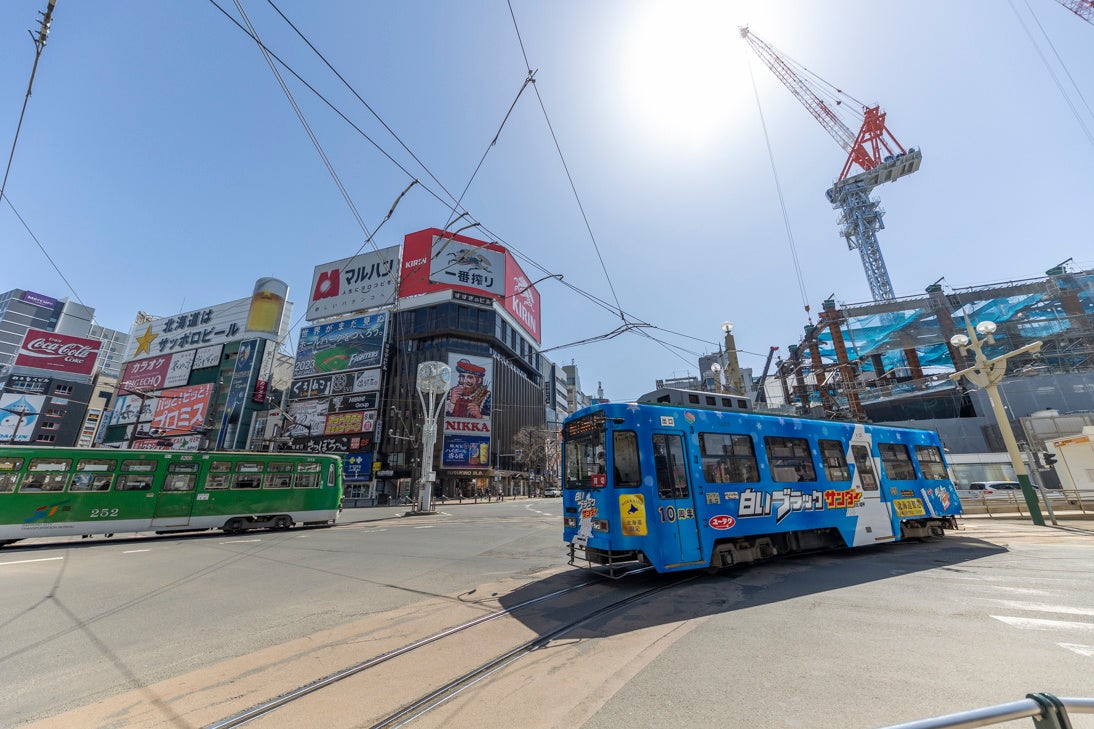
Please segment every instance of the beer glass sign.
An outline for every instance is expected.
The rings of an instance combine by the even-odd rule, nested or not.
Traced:
[[[262,332],[274,334],[278,333],[288,289],[287,284],[275,278],[266,277],[260,279],[256,282],[249,310],[246,329],[249,331]]]

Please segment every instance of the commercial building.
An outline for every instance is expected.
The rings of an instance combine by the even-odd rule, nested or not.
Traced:
[[[52,446],[90,445],[110,392],[110,370],[116,366],[127,336],[94,323],[94,309],[66,299],[58,299],[22,289],[14,289],[0,295],[0,442],[31,443]]]
[[[184,449],[243,449],[249,444],[255,415],[268,409],[269,386],[279,345],[287,336],[292,307],[284,282],[264,277],[256,282],[251,296],[171,316],[159,317],[141,314],[131,331],[118,388],[102,444],[115,447]]]

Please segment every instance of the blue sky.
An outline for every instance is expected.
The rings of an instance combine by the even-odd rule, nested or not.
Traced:
[[[741,24],[858,100],[881,104],[899,141],[924,151],[921,171],[876,191],[887,214],[879,238],[897,295],[917,294],[941,276],[953,287],[1036,276],[1069,257],[1081,268],[1094,267],[1090,235],[1094,195],[1094,28],[1051,0],[752,2],[512,2],[524,49],[582,207],[578,205],[534,91],[526,88],[490,147],[528,72],[508,6],[503,0],[364,2],[278,0],[277,5],[448,190],[488,231],[519,254],[532,279],[546,271],[658,328],[613,339],[548,353],[556,362],[579,365],[585,390],[627,400],[653,388],[655,379],[697,373],[696,355],[715,350],[723,320],[733,321],[742,366],[760,368],[768,346],[795,343],[807,321],[760,120],[762,109],[810,306],[815,313],[830,294],[846,304],[870,299],[858,254],[847,250],[824,194],[843,166],[844,153],[738,37]],[[314,265],[353,255],[366,238],[254,43],[208,1],[92,3],[58,0],[49,41],[42,55],[5,193],[28,226],[0,202],[0,290],[19,287],[58,297],[75,295],[97,310],[99,324],[127,331],[138,309],[163,316],[247,296],[258,276],[282,278],[302,315]],[[405,233],[446,224],[451,214],[442,189],[317,58],[265,0],[241,0],[263,41],[423,184],[410,191],[374,239],[380,247],[401,243]],[[370,232],[375,230],[411,178],[287,72],[286,81]],[[30,35],[47,0],[9,0],[0,5],[0,146],[7,160],[34,57]],[[621,325],[621,318],[556,282],[541,283],[545,349],[602,335]],[[44,256],[27,227],[57,264],[68,285]],[[235,18],[233,0],[217,0]]]

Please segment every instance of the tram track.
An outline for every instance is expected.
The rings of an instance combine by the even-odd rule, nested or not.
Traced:
[[[487,679],[517,661],[591,621],[622,609],[636,602],[700,577],[695,574],[622,596],[544,631],[432,689],[419,696],[404,700],[399,708],[380,718],[354,724],[383,728],[402,726],[441,707],[467,689]],[[438,632],[358,663],[219,721],[205,725],[205,729],[228,729],[274,717],[276,713],[307,701],[323,700],[318,693],[389,662],[496,620],[513,616],[516,612],[555,600],[596,585],[612,585],[612,591],[618,591],[618,584],[599,579],[579,583],[502,609]]]

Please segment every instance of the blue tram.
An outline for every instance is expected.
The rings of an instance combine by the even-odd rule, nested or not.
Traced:
[[[583,409],[567,419],[563,428],[564,541],[569,544],[571,565],[605,566],[612,577],[651,567],[659,572],[723,567],[792,552],[858,546],[943,535],[945,529],[956,529],[961,507],[937,434],[931,431],[763,414],[752,411],[747,399],[725,394],[663,389],[644,396],[636,403],[602,403]]]

